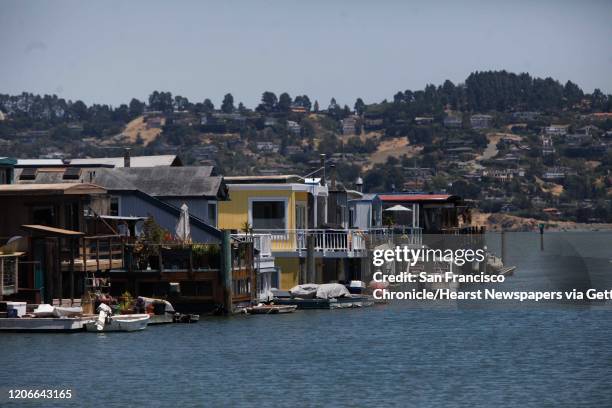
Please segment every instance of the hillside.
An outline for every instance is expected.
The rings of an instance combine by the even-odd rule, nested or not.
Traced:
[[[334,98],[325,106],[305,95],[265,92],[257,107],[234,106],[234,96],[227,94],[219,110],[209,98],[197,103],[169,92],[154,91],[145,103],[134,99],[117,107],[64,100],[53,95],[0,95],[0,145],[3,155],[26,158],[99,157],[122,154],[122,148],[131,147],[134,154],[180,154],[185,164],[215,165],[221,175],[308,174],[320,167],[320,155],[325,153],[328,164],[335,163],[337,177],[347,188],[355,188],[355,179],[363,178],[365,192],[404,191],[446,191],[466,198],[484,213],[505,214],[527,218],[590,223],[612,222],[612,97],[597,90],[587,94],[570,81],[566,83],[502,71],[473,72],[462,84],[446,81],[440,85],[427,85],[424,89],[399,91],[389,100],[366,105],[359,97],[353,107],[339,105]]]

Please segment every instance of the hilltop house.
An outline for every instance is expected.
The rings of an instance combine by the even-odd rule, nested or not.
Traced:
[[[490,128],[492,124],[493,117],[491,115],[481,114],[475,114],[470,117],[470,123],[472,128],[477,129],[483,129]]]
[[[459,117],[455,115],[448,115],[444,118],[443,122],[445,127],[454,128],[458,128],[462,126],[462,119]]]
[[[557,125],[553,124],[549,126],[544,128],[544,132],[546,135],[555,136],[563,136],[567,134],[568,133],[569,125]]]
[[[542,153],[544,156],[554,154],[555,152],[553,141],[551,136],[543,133],[542,138]]]
[[[299,136],[301,133],[301,127],[297,122],[289,120],[288,122],[287,120],[287,130],[296,136]]]
[[[357,127],[357,122],[359,118],[358,116],[354,115],[353,116],[349,116],[341,120],[342,130],[342,134],[345,135],[352,135],[356,133]]]

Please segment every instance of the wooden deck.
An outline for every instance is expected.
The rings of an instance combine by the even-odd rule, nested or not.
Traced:
[[[74,270],[77,272],[82,272],[99,271],[115,269],[123,269],[123,259],[87,259],[85,265],[82,259],[74,259]],[[70,261],[64,261],[61,263],[62,271],[70,271]]]

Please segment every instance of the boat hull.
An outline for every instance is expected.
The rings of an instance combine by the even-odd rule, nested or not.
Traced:
[[[112,316],[109,322],[106,322],[102,330],[98,330],[95,320],[84,325],[87,332],[128,332],[144,330],[147,326],[150,318],[148,314],[141,314],[139,315],[122,315]]]
[[[334,309],[351,308],[368,307],[374,304],[373,298],[366,296],[354,296],[350,297],[346,297],[329,299],[309,299],[287,298],[276,298],[272,301],[277,305],[296,305],[298,309]]]
[[[83,331],[86,324],[94,321],[94,317],[66,318],[4,318],[0,319],[0,332],[47,332],[74,332]]]
[[[246,309],[249,314],[277,314],[292,313],[297,309],[298,305],[267,305],[265,306],[255,306]]]

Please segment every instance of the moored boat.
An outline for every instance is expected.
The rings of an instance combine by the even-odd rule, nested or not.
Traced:
[[[246,308],[248,314],[279,314],[292,313],[297,309],[298,305],[279,305],[272,304],[268,305],[259,305]]]
[[[147,314],[138,314],[112,315],[112,309],[106,304],[103,303],[98,306],[97,310],[99,313],[96,320],[86,323],[85,326],[86,331],[93,332],[127,332],[144,330],[146,328],[151,316]]]
[[[83,316],[79,317],[68,317],[56,318],[52,317],[16,318],[0,318],[0,332],[72,332],[83,331],[86,324],[90,322],[94,322],[95,316]]]
[[[93,332],[127,332],[144,330],[147,326],[150,316],[147,314],[132,314],[130,315],[118,315],[109,317],[103,326],[99,326],[97,321],[91,321],[85,324],[86,331]]]

